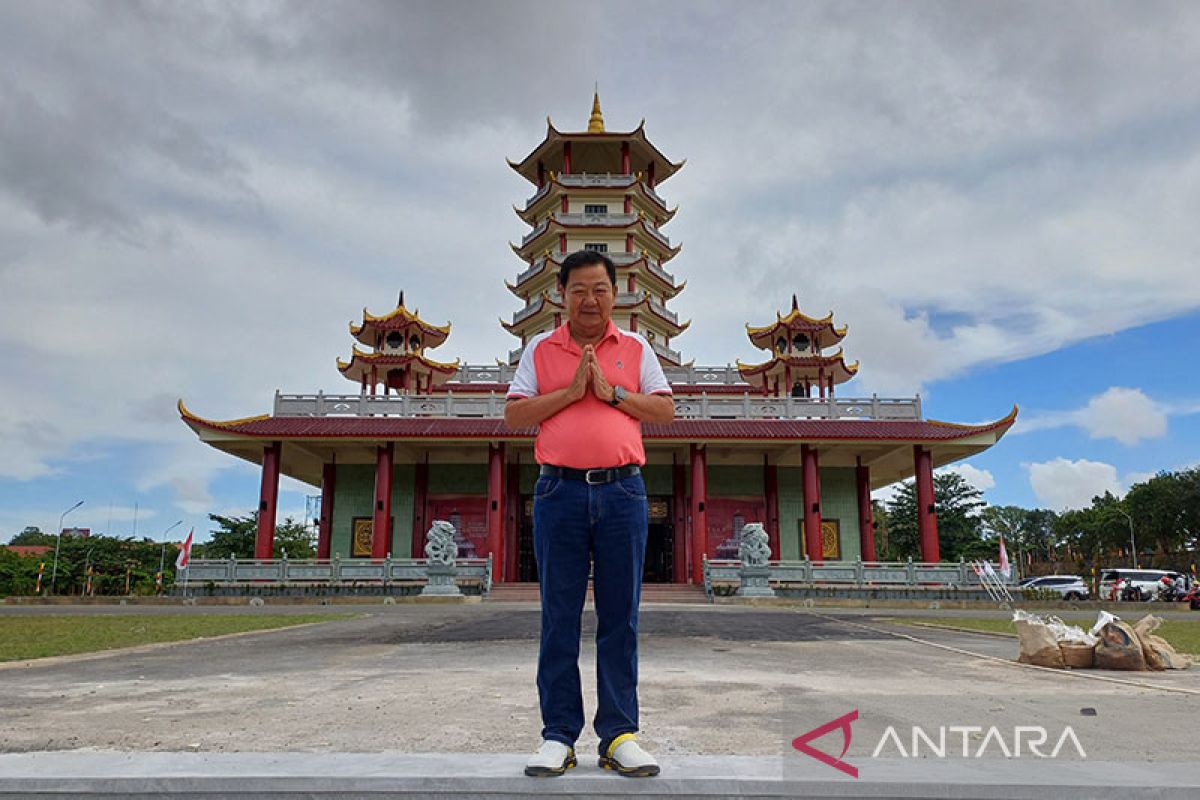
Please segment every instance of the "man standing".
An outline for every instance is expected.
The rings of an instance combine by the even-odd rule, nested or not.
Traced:
[[[525,767],[525,775],[558,776],[577,763],[573,746],[585,724],[578,664],[582,612],[587,592],[589,569],[593,572],[597,628],[597,708],[593,724],[600,741],[600,766],[634,777],[657,776],[659,764],[638,745],[637,622],[649,512],[640,468],[645,462],[640,421],[667,423],[675,417],[671,391],[652,348],[641,336],[618,329],[610,318],[616,295],[616,269],[604,253],[581,251],[569,255],[562,263],[557,282],[568,312],[568,322],[527,342],[509,391],[504,420],[512,428],[538,427],[534,456],[541,466],[533,500],[534,546],[538,568],[542,609],[537,681],[543,725],[542,742]]]

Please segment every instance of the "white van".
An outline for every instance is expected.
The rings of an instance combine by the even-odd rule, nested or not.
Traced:
[[[1101,574],[1098,599],[1107,601],[1111,598],[1113,586],[1119,580],[1129,580],[1140,590],[1143,600],[1152,600],[1156,598],[1161,580],[1165,576],[1175,577],[1178,573],[1168,571],[1148,569],[1104,569]]]

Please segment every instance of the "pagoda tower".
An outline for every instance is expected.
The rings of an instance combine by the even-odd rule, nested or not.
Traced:
[[[451,325],[436,326],[422,320],[417,310],[410,311],[405,306],[402,290],[396,308],[384,316],[371,315],[364,307],[362,323],[350,323],[350,334],[359,343],[371,349],[366,352],[353,345],[350,362],[337,361],[338,369],[346,378],[360,384],[362,394],[377,395],[380,385],[385,396],[391,389],[400,394],[426,393],[450,380],[459,369],[459,362],[442,363],[429,359],[425,354],[426,349],[436,348],[447,340]]]
[[[833,327],[833,313],[819,319],[800,313],[796,297],[793,293],[791,310],[785,317],[777,312],[777,322],[763,327],[746,326],[748,338],[756,346],[771,353],[772,359],[760,364],[745,364],[738,360],[737,367],[744,380],[768,396],[812,397],[815,393],[819,398],[834,397],[834,387],[851,379],[858,372],[858,361],[847,365],[841,348],[829,355],[824,354],[824,350],[840,343],[847,333],[847,326]]]
[[[537,333],[551,330],[565,320],[565,307],[557,286],[557,273],[564,256],[585,249],[604,252],[618,268],[618,292],[611,319],[620,327],[646,337],[664,365],[680,366],[681,354],[670,347],[672,339],[689,326],[666,306],[684,287],[663,266],[681,250],[660,229],[676,214],[656,192],[658,184],[674,175],[685,162],[672,163],[645,137],[644,121],[631,132],[606,132],[597,92],[586,132],[560,132],[547,117],[547,132],[543,141],[520,162],[508,162],[511,167],[537,187],[523,208],[513,209],[531,229],[512,249],[528,265],[508,288],[526,304],[501,326],[521,340],[521,347],[509,354],[509,363],[515,365],[525,344]]]

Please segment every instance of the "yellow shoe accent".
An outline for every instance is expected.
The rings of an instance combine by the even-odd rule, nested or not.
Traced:
[[[614,738],[610,743],[605,754],[607,758],[611,759],[616,748],[624,741],[632,739],[636,739],[636,734],[630,732],[621,734]]]

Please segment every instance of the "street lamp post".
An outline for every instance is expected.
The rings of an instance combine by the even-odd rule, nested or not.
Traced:
[[[55,590],[57,566],[65,516],[84,504],[84,500],[80,500],[74,505],[65,511],[60,516],[60,522],[58,534],[56,541],[55,553],[52,571],[52,580],[49,594],[53,595]]]
[[[1136,544],[1135,539],[1133,522],[1132,517],[1129,513],[1119,508],[1115,508],[1116,511],[1124,516],[1128,521],[1130,533],[1131,555],[1132,565],[1134,569],[1138,568]]]
[[[160,568],[158,574],[158,585],[157,589],[161,591],[164,581],[165,555],[166,537],[173,529],[182,523],[182,520],[179,520],[164,531],[161,551],[160,556]]]

